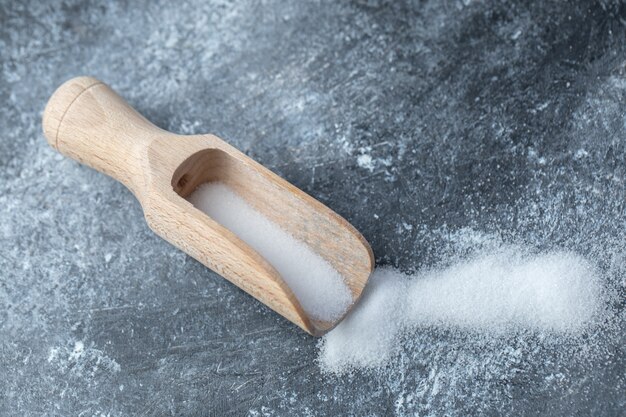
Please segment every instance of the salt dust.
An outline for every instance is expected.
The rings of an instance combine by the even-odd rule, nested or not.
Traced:
[[[352,303],[351,293],[340,274],[324,259],[313,251],[304,243],[298,240],[253,208],[240,196],[225,184],[218,182],[201,184],[189,197],[189,201],[216,221],[233,232],[255,250],[277,270],[299,301],[307,314],[316,319],[332,321],[342,316]]]
[[[361,301],[347,317],[321,341],[319,361],[323,372],[340,373],[353,369],[376,368],[387,365],[398,348],[402,337],[429,328],[449,329],[486,334],[499,334],[523,331],[547,332],[561,335],[576,333],[591,322],[601,307],[602,288],[597,270],[591,263],[574,252],[560,251],[537,253],[524,246],[508,244],[500,244],[437,268],[424,269],[412,275],[406,275],[395,269],[383,267],[375,269]]]
[[[61,372],[69,372],[75,376],[85,377],[89,379],[93,378],[97,375],[104,374],[110,375],[114,373],[120,372],[121,368],[120,364],[112,358],[108,357],[103,351],[92,347],[85,346],[84,341],[74,341],[73,346],[69,345],[61,346],[54,346],[50,348],[48,353],[47,362],[58,368]]]

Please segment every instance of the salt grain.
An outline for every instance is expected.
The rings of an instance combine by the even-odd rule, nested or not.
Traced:
[[[351,293],[340,274],[325,260],[306,245],[297,239],[249,205],[244,199],[223,183],[211,182],[202,185],[189,197],[189,201],[216,221],[233,232],[255,250],[274,267],[293,292],[308,315],[319,320],[332,321],[342,316],[352,303]]]
[[[376,368],[387,364],[400,344],[400,338],[419,330],[431,327],[483,333],[500,333],[526,330],[562,334],[575,333],[589,324],[599,309],[602,289],[597,272],[589,262],[573,252],[557,252],[534,254],[526,248],[512,245],[503,245],[445,267],[422,271],[410,277],[390,268],[380,268],[375,271],[361,301],[344,321],[322,339],[319,359],[322,369],[328,372],[340,373],[353,368]]]

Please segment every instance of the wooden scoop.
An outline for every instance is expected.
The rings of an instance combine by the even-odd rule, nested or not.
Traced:
[[[177,135],[158,128],[138,113],[110,88],[99,80],[88,77],[77,77],[61,85],[50,99],[43,114],[43,131],[50,145],[61,153],[108,175],[121,182],[133,192],[143,208],[148,225],[158,235],[224,277],[312,335],[320,336],[336,325],[343,317],[333,322],[315,320],[307,316],[297,299],[278,273],[263,257],[227,229],[216,222],[185,199],[201,184],[210,181],[220,181],[231,187],[253,207],[301,241],[326,260],[342,275],[352,293],[354,302],[358,299],[373,268],[373,255],[370,247],[361,234],[344,219],[327,207],[214,135]]]

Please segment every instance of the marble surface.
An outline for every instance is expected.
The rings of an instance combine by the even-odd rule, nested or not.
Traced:
[[[620,415],[626,406],[625,312],[626,240],[626,6],[620,1],[541,2],[453,1],[256,2],[252,1],[70,1],[0,1],[0,301],[0,416],[15,416],[436,415]],[[409,271],[438,261],[451,233],[469,228],[542,248],[565,247],[597,261],[612,297],[601,326],[561,345],[546,345],[539,334],[476,340],[427,328],[408,338],[396,363],[387,369],[335,376],[322,373],[316,362],[317,342],[154,234],[145,225],[140,205],[122,185],[52,151],[41,134],[41,114],[48,97],[60,83],[76,75],[91,75],[106,81],[155,124],[178,133],[216,133],[353,222],[372,245],[378,265],[390,264]]]

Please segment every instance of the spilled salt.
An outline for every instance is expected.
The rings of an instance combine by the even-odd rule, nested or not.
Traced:
[[[351,293],[340,274],[324,259],[303,243],[249,205],[245,200],[225,184],[218,182],[201,184],[189,197],[190,202],[223,226],[230,230],[255,250],[274,267],[293,292],[308,315],[319,320],[332,321],[340,317],[352,303]]]
[[[323,371],[340,374],[351,369],[382,367],[388,363],[401,344],[401,338],[419,334],[419,329],[434,328],[455,329],[468,332],[501,333],[527,330],[563,334],[576,332],[589,323],[599,308],[602,288],[594,267],[578,254],[564,251],[536,254],[524,247],[504,244],[497,248],[479,253],[448,266],[425,270],[409,276],[391,268],[382,267],[375,270],[360,302],[342,322],[321,340],[319,362]]]

